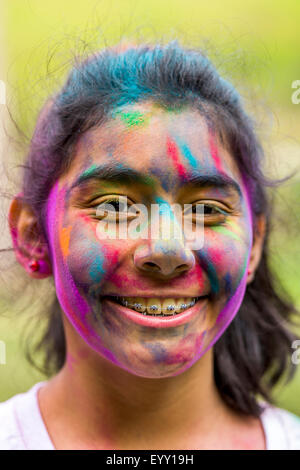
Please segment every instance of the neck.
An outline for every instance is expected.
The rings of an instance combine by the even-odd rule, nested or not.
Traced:
[[[200,435],[206,436],[213,431],[214,425],[225,417],[228,411],[218,393],[213,378],[213,355],[211,349],[189,369],[177,376],[153,379],[136,376],[118,367],[104,359],[83,343],[80,347],[69,340],[67,359],[63,368],[41,391],[39,400],[46,424],[56,422],[63,409],[64,427],[78,432],[79,441],[90,448],[153,448],[189,448],[191,440],[185,442],[187,436],[196,435],[198,440]],[[48,427],[51,437],[59,434],[55,426],[52,431],[50,424]],[[74,434],[73,441],[77,439]]]

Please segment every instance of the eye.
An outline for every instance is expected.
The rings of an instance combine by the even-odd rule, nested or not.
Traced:
[[[99,220],[105,218],[105,220],[119,221],[123,221],[130,220],[136,217],[135,211],[133,210],[134,206],[134,203],[124,196],[116,196],[114,197],[110,197],[106,199],[99,200],[97,204],[93,204],[92,207],[96,208],[96,213],[95,217]]]
[[[101,207],[104,210],[111,211],[113,207],[115,211],[118,212],[122,212],[127,211],[127,200],[126,202],[119,199],[110,199],[96,206],[99,208]]]
[[[203,211],[204,215],[218,215],[222,214],[225,215],[226,213],[219,208],[207,204],[203,204]],[[196,206],[193,206],[193,212],[196,213]]]
[[[220,224],[225,222],[227,218],[231,211],[222,208],[215,204],[209,203],[200,202],[192,205],[184,212],[184,216],[191,217],[193,222],[195,222],[198,220],[204,219],[204,225],[215,225]]]

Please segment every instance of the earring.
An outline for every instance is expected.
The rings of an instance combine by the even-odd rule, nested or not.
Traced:
[[[38,271],[40,269],[40,265],[38,261],[36,260],[31,260],[28,264],[29,269],[34,272]]]
[[[249,275],[253,272],[251,270],[248,270],[247,274]]]

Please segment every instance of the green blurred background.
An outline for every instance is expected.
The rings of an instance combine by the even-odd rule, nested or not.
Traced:
[[[292,82],[300,79],[299,29],[300,19],[300,0],[273,1],[249,0],[215,0],[210,2],[198,0],[128,0],[79,1],[2,0],[0,4],[0,77],[7,85],[7,102],[22,130],[28,137],[32,133],[37,113],[45,98],[60,85],[68,69],[74,53],[82,54],[107,45],[115,44],[124,38],[133,42],[178,40],[185,44],[205,48],[221,73],[235,84],[243,97],[246,108],[256,117],[258,130],[266,152],[266,172],[280,179],[299,167],[300,155],[299,122],[300,106],[292,103]],[[35,382],[44,378],[25,361],[21,341],[24,331],[39,332],[40,325],[30,330],[49,295],[49,283],[41,281],[21,297],[25,285],[15,281],[20,274],[17,268],[10,269],[8,265],[4,269],[0,286],[0,310],[7,309],[0,319],[0,339],[6,343],[6,364],[0,364],[0,401],[27,389]],[[299,172],[278,190],[275,200],[274,230],[271,241],[272,267],[295,303],[300,309],[300,250],[299,246],[300,220],[300,181]],[[300,365],[290,385],[279,385],[274,394],[278,405],[300,415]],[[16,162],[22,161],[22,150],[9,146],[2,151],[10,177],[17,179]],[[7,247],[10,242],[6,225],[0,247]],[[8,290],[16,302],[9,303]],[[4,203],[3,216],[8,207]],[[9,185],[12,192],[18,189]],[[3,185],[8,184],[3,176]]]

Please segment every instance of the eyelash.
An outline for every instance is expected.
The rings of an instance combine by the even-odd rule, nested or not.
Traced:
[[[207,207],[216,211],[214,214],[203,214],[213,218],[222,216],[224,220],[220,221],[220,220],[217,221],[214,219],[210,221],[206,219],[205,224],[208,225],[213,225],[220,224],[224,223],[232,211],[226,210],[219,207],[213,204],[207,203],[199,203],[204,206],[204,210],[205,212],[205,207]],[[117,198],[110,198],[100,202],[91,206],[92,208],[97,207],[101,204],[112,204],[112,206],[115,202],[119,207],[120,205],[120,197],[115,197]],[[101,220],[103,217],[94,215],[96,216],[94,216],[97,220]],[[123,213],[117,210],[119,209],[116,209],[117,213]],[[193,205],[192,210],[197,206]],[[123,221],[126,220],[124,217]]]
[[[116,203],[120,205],[120,198],[112,198],[110,199],[105,200],[101,203],[103,204],[104,203],[109,204]],[[101,204],[97,204],[93,206],[91,207],[97,207]]]

